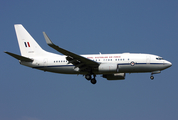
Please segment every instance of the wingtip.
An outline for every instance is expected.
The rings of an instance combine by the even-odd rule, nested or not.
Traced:
[[[9,52],[8,51],[4,51],[4,53],[8,54]]]
[[[45,32],[43,32],[43,34],[47,44],[49,45],[53,44],[51,40],[49,38]]]

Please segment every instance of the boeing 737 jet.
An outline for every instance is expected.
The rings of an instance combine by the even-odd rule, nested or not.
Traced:
[[[59,52],[63,54],[63,55],[56,54],[43,50],[39,45],[27,31],[21,24],[16,24],[14,25],[21,54],[22,55],[18,55],[10,52],[4,52],[20,61],[20,64],[23,65],[33,68],[45,71],[57,73],[67,74],[71,74],[84,75],[87,80],[91,81],[92,84],[96,84],[96,75],[102,75],[102,77],[107,79],[108,80],[121,80],[125,79],[126,72],[127,73],[137,73],[150,72],[151,74],[150,78],[153,80],[154,79],[153,74],[155,74],[159,73],[163,70],[172,66],[172,63],[156,55],[148,54],[125,53],[119,54],[101,54],[79,55],[77,54],[64,49],[52,43],[52,42],[46,34],[47,33],[43,32],[44,37],[48,45]]]

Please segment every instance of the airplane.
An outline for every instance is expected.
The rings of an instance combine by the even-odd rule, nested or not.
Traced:
[[[21,54],[22,55],[18,55],[10,52],[5,51],[7,54],[17,59],[21,65],[45,71],[64,74],[73,74],[86,76],[84,77],[93,84],[96,84],[96,75],[100,75],[108,80],[124,80],[126,75],[126,73],[138,73],[151,72],[151,76],[150,77],[152,81],[154,78],[153,74],[157,74],[162,72],[161,71],[168,68],[172,66],[172,63],[166,60],[159,56],[150,54],[133,53],[111,54],[100,54],[102,53],[97,54],[79,55],[77,54],[64,49],[54,44],[49,38],[45,32],[43,32],[43,34],[47,44],[54,49],[63,54],[64,55],[61,55],[45,51],[39,45],[23,26],[20,24],[16,24],[14,25],[19,46]]]

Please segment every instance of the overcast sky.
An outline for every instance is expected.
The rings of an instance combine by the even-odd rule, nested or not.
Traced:
[[[144,120],[173,120],[178,119],[178,82],[177,75],[178,65],[177,61],[178,43],[178,0],[151,0],[147,1],[143,0],[63,0],[46,0],[42,1],[34,0],[25,1],[15,0],[0,0],[0,41],[1,39],[0,50],[1,59],[0,66],[0,119],[3,120]],[[57,74],[41,71],[23,66],[21,66],[17,60],[2,52],[7,51],[20,54],[16,36],[14,28],[14,24],[22,24],[40,45],[45,50],[59,54],[59,53],[48,46],[45,41],[42,32],[45,31],[53,42],[61,47],[78,54],[116,53],[122,53],[126,52],[137,53],[146,53],[158,55],[171,62],[173,66],[163,71],[159,74],[154,75],[154,81],[150,80],[150,73],[144,73],[126,74],[126,79],[121,81],[108,81],[99,75],[96,78],[98,83],[94,86],[82,76]]]

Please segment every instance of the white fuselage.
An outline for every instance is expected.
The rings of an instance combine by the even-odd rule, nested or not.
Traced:
[[[149,54],[142,54],[128,53],[124,53],[122,54],[100,54],[84,55],[80,55],[82,56],[92,60],[98,62],[102,64],[117,64],[118,66],[118,71],[99,71],[96,67],[96,70],[92,71],[96,74],[100,74],[119,73],[128,73],[143,72],[147,72],[160,71],[165,69],[171,66],[172,64],[158,56]],[[66,56],[62,55],[63,56],[51,53],[48,57],[35,57],[33,62],[21,62],[21,64],[38,69],[51,72],[67,74],[85,74],[82,72],[73,65],[66,60]]]

